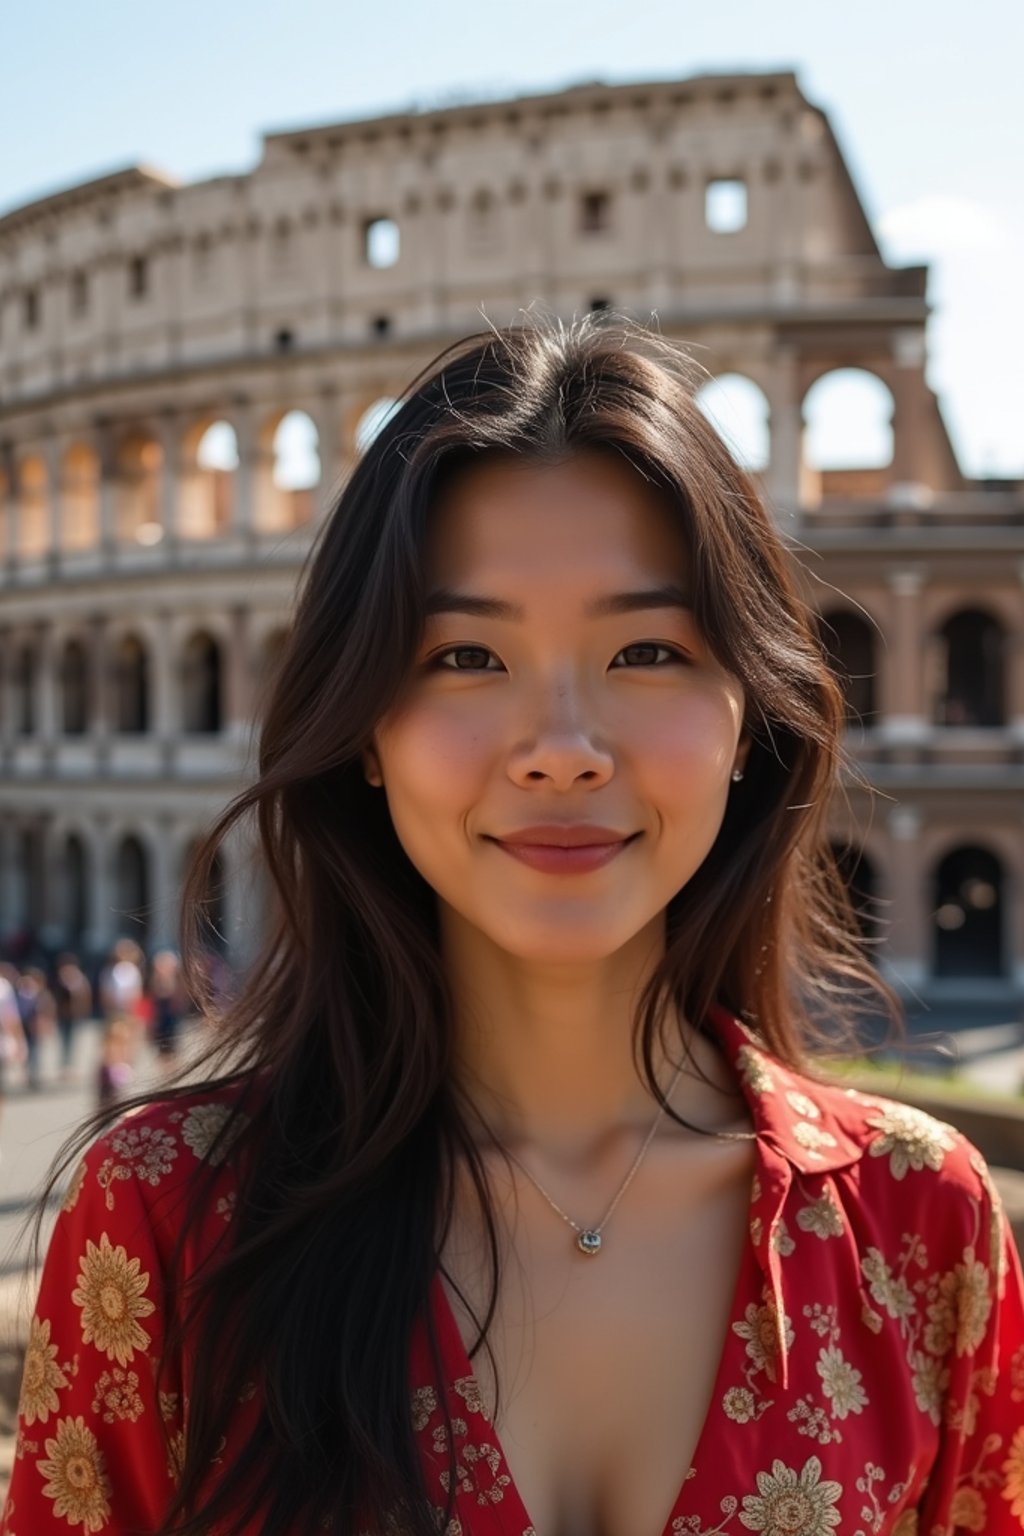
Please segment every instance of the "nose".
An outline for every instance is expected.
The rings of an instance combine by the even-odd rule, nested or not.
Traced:
[[[546,786],[561,790],[581,784],[587,787],[597,787],[607,782],[614,773],[614,759],[594,720],[588,718],[588,710],[578,688],[563,680],[552,686],[541,707],[539,719],[535,717],[510,754],[508,769],[510,778],[521,787]]]

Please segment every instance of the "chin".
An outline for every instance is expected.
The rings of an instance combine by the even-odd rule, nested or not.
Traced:
[[[525,962],[548,965],[571,965],[592,964],[604,961],[619,951],[635,936],[632,931],[612,930],[602,927],[551,923],[488,925],[486,931],[491,941],[506,953]]]

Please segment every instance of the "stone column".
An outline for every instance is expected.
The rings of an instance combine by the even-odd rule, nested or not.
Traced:
[[[45,450],[49,496],[49,521],[48,552],[51,574],[58,574],[63,558],[63,478],[62,471],[63,445],[58,437],[52,436],[46,441]]]
[[[4,558],[7,576],[12,579],[16,574],[20,555],[19,543],[20,523],[18,512],[17,485],[14,457],[10,444],[0,444],[0,484],[6,487],[5,499],[0,511],[4,519]]]
[[[799,394],[798,358],[791,347],[780,347],[775,356],[768,392],[770,416],[770,461],[764,477],[769,497],[782,521],[794,522],[799,519],[803,429],[802,405]]]
[[[320,486],[316,492],[317,503],[314,515],[317,523],[324,518],[332,505],[336,495],[340,473],[340,423],[339,416],[340,404],[337,390],[332,386],[327,386],[322,390],[319,400],[310,414],[317,428],[319,457],[321,468]]]
[[[233,741],[244,744],[250,730],[253,713],[253,664],[251,638],[250,611],[246,605],[237,605],[230,610],[230,633],[223,661],[224,700],[223,717],[223,731]]]
[[[258,446],[255,413],[249,402],[239,401],[233,406],[230,415],[236,434],[238,457],[232,504],[232,532],[248,539],[252,537],[256,524],[256,489],[258,462]]]
[[[38,668],[36,680],[38,713],[37,732],[45,755],[52,758],[58,732],[57,658],[55,654],[53,627],[50,622],[42,622],[34,626],[34,642]]]
[[[897,332],[894,338],[894,370],[893,377],[894,411],[893,425],[894,443],[888,490],[889,500],[912,507],[927,504],[930,498],[925,469],[925,411],[928,393],[924,372],[925,342],[923,329],[905,329]]]
[[[100,467],[99,504],[99,542],[104,559],[112,559],[118,541],[117,508],[116,455],[112,429],[108,423],[97,423],[95,445],[98,452]]]
[[[89,885],[88,898],[89,926],[84,937],[85,948],[91,953],[103,953],[109,950],[116,936],[114,911],[115,897],[112,861],[113,855],[109,820],[104,814],[93,817],[93,834],[92,845],[87,863]]]
[[[180,727],[180,713],[178,709],[176,667],[177,647],[172,616],[168,610],[160,609],[155,616],[150,649],[151,671],[152,729],[160,745],[164,761],[164,771],[169,772],[173,766],[174,750]]]
[[[925,696],[924,647],[922,629],[921,594],[924,584],[924,569],[916,565],[889,570],[885,576],[891,593],[889,626],[885,654],[879,679],[880,705],[879,731],[883,742],[894,747],[918,745],[928,738],[930,727],[928,703]]]
[[[162,465],[160,495],[160,514],[163,531],[163,548],[169,553],[175,548],[179,537],[179,504],[181,449],[180,442],[180,425],[174,413],[166,412],[161,415],[158,425],[158,436],[162,451]]]
[[[887,979],[905,987],[919,988],[927,982],[929,969],[928,934],[925,913],[926,904],[921,857],[920,837],[922,818],[917,807],[905,804],[894,807],[888,814],[890,884],[885,894],[887,901],[888,936],[883,968]]]
[[[169,815],[160,817],[146,828],[147,840],[150,856],[151,905],[149,939],[150,949],[177,947],[180,941],[179,924],[180,893],[178,876],[174,819]]]
[[[96,746],[98,766],[103,769],[109,756],[110,742],[114,721],[108,630],[108,619],[104,616],[94,616],[88,621],[89,641],[87,649],[88,691],[91,717],[90,734]]]

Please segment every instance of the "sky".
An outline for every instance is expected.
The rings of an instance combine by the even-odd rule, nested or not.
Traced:
[[[618,0],[516,0],[515,5],[471,0],[383,0],[371,7],[346,0],[179,0],[159,6],[140,0],[38,0],[31,6],[0,4],[0,211],[125,165],[146,164],[184,181],[251,169],[259,158],[261,133],[390,111],[551,90],[586,80],[620,82],[739,70],[794,69],[808,99],[827,111],[887,261],[931,263],[930,376],[965,473],[1024,478],[1024,118],[1019,69],[1024,50],[1024,5],[1014,0],[865,0],[845,7],[823,0]]]

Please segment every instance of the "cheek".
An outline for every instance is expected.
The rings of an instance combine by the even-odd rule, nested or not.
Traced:
[[[710,794],[727,779],[739,734],[739,716],[734,704],[720,695],[694,693],[683,702],[638,713],[622,737],[638,772],[644,777],[659,800],[678,803],[682,811],[704,787]]]
[[[479,783],[486,770],[491,750],[489,733],[479,715],[437,702],[408,709],[377,734],[378,749],[389,801],[396,823],[403,807],[423,809],[458,806]]]

